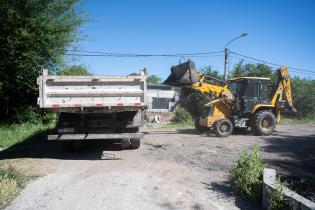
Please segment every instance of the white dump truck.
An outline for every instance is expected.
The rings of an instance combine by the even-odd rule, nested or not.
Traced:
[[[146,71],[142,70],[139,75],[133,76],[58,76],[48,75],[47,70],[44,70],[37,80],[39,88],[38,104],[40,108],[59,112],[59,118],[57,124],[57,133],[53,135],[48,135],[48,140],[63,141],[69,148],[83,141],[92,140],[100,140],[113,139],[121,141],[122,148],[139,148],[142,136],[141,129],[144,119],[144,112],[147,106],[146,99],[147,88],[146,81]]]

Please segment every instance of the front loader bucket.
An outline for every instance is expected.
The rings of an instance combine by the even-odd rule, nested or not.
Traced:
[[[181,86],[190,85],[199,81],[200,80],[200,76],[197,73],[195,65],[193,61],[190,60],[186,62],[172,67],[170,76],[163,82],[163,84],[173,86]]]

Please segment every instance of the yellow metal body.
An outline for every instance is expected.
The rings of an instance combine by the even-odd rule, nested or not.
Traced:
[[[199,124],[203,127],[211,127],[216,120],[229,117],[232,113],[232,108],[235,103],[234,97],[229,90],[227,85],[221,86],[205,82],[205,77],[201,75],[201,79],[197,82],[187,87],[199,91],[203,93],[210,93],[212,101],[206,104],[205,106],[212,106],[213,110],[212,115],[207,117],[200,117]],[[267,109],[273,110],[274,111],[276,118],[278,124],[281,118],[280,113],[280,103],[283,99],[286,100],[293,111],[295,110],[293,106],[292,100],[292,96],[290,80],[287,67],[281,67],[278,71],[278,75],[279,79],[277,88],[275,93],[272,97],[270,104],[256,104],[251,112],[254,115],[258,110]],[[247,77],[241,77],[244,79],[263,79],[270,80],[269,78]],[[242,79],[240,78],[235,78],[230,80]]]

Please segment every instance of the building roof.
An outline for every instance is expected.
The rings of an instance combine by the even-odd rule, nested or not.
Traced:
[[[249,79],[264,80],[272,80],[270,78],[260,77],[236,77],[238,78],[234,78],[227,80],[230,81],[231,81],[243,79]]]

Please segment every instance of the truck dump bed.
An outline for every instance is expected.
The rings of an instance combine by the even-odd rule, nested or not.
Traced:
[[[100,110],[110,112],[115,111],[138,110],[146,107],[146,72],[141,70],[140,75],[132,76],[53,76],[47,75],[47,71],[44,70],[43,75],[40,75],[36,82],[39,86],[39,91],[38,104],[40,108],[51,109],[64,112],[77,112],[75,111],[84,112],[89,112],[95,110]]]

